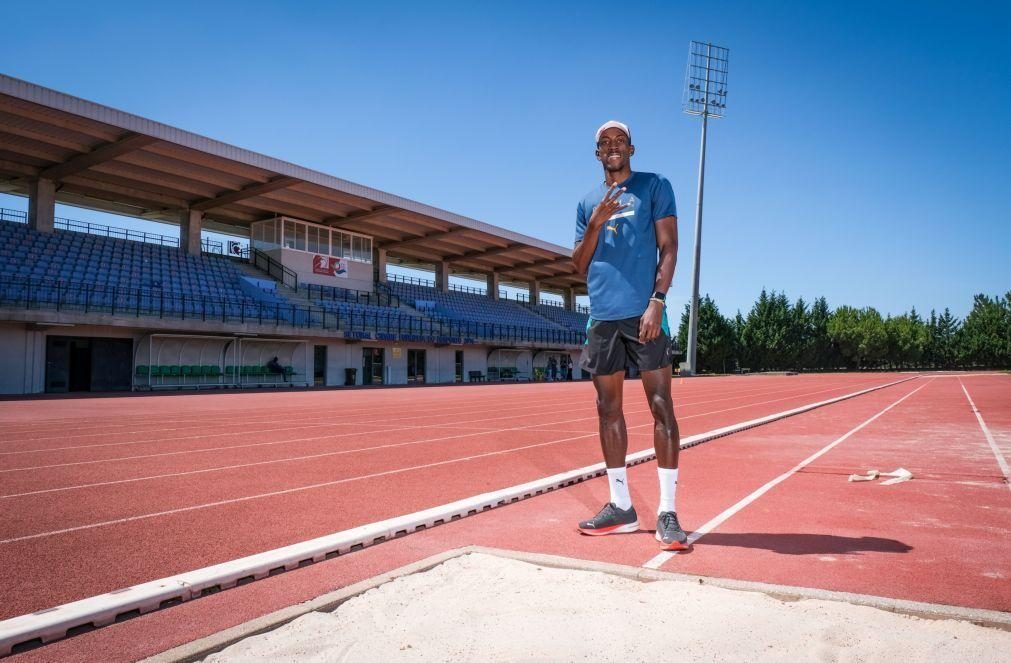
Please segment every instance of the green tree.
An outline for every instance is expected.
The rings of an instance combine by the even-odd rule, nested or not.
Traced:
[[[790,341],[793,330],[791,308],[785,294],[773,291],[770,296],[763,288],[758,299],[747,316],[742,334],[742,342],[746,352],[746,360],[752,368],[758,370],[767,369],[780,370],[793,367],[796,357],[796,348],[791,346]]]
[[[1011,334],[1011,307],[1008,296],[991,298],[983,294],[979,294],[974,297],[973,307],[956,335],[957,353],[963,365],[995,368],[1011,366],[1011,343],[1008,338]]]
[[[884,359],[888,350],[888,338],[884,321],[876,310],[870,307],[860,310],[847,306],[842,306],[833,313],[828,323],[828,331],[833,343],[837,346],[844,360],[859,369],[864,367],[876,365]]]
[[[880,314],[872,307],[868,307],[861,310],[859,324],[862,336],[862,340],[859,350],[861,357],[867,364],[878,365],[887,357],[888,345],[888,340],[884,322]]]
[[[810,348],[812,367],[820,369],[835,368],[840,364],[838,353],[833,344],[828,332],[828,324],[831,314],[825,297],[819,297],[814,302],[808,315],[811,337]]]
[[[734,358],[737,368],[750,367],[746,360],[747,356],[743,338],[743,333],[746,323],[744,317],[739,309],[731,323],[734,336]]]
[[[806,303],[802,297],[796,301],[791,311],[791,327],[788,342],[792,350],[788,353],[792,358],[791,366],[798,369],[808,369],[814,367],[813,342],[813,330],[810,312]]]
[[[947,307],[941,316],[937,316],[935,311],[931,310],[931,318],[927,325],[929,336],[927,355],[928,364],[934,367],[947,368],[953,368],[958,358],[958,349],[956,343],[956,338],[960,325],[958,319],[953,316]]]
[[[849,365],[859,367],[859,348],[860,344],[859,311],[855,308],[848,306],[841,306],[832,313],[827,325],[827,330],[831,341],[837,349],[842,359]]]
[[[912,365],[919,367],[925,365],[925,359],[929,350],[931,340],[930,331],[925,322],[916,310],[914,305],[909,314],[909,318],[913,328],[913,355],[911,361]]]
[[[698,328],[697,333],[696,368],[697,372],[726,372],[728,367],[733,368],[735,341],[732,324],[721,315],[715,303],[708,294],[700,299]],[[678,333],[679,342],[687,353],[687,341],[690,305],[686,305],[681,318]]]
[[[929,333],[914,308],[910,313],[895,317],[888,317],[885,321],[885,328],[887,340],[887,351],[885,357],[888,363],[894,368],[901,368],[919,366],[929,342]]]

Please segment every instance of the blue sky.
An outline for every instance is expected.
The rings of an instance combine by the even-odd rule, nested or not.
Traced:
[[[831,305],[873,306],[885,313],[948,308],[963,317],[977,291],[995,295],[1011,289],[1011,89],[1011,11],[1005,3],[872,2],[518,2],[500,3],[445,2],[295,3],[38,3],[7,12],[0,56],[4,73],[570,247],[576,201],[602,177],[592,153],[594,128],[609,118],[629,123],[637,149],[633,169],[664,173],[678,196],[681,243],[671,309],[679,311],[689,294],[700,123],[679,108],[689,40],[708,40],[731,49],[727,118],[710,123],[701,284],[726,314],[748,309],[762,288],[784,290],[792,298],[825,295]]]

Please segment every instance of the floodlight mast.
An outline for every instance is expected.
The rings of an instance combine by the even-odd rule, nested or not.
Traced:
[[[725,108],[728,49],[706,43],[691,41],[685,84],[683,110],[687,114],[701,115],[702,121],[694,242],[692,296],[690,308],[686,360],[680,372],[684,375],[695,375],[697,371],[697,339],[699,315],[699,288],[702,218],[708,116],[721,117]]]

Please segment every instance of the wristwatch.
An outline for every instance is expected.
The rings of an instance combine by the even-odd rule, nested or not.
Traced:
[[[650,298],[651,301],[658,301],[663,304],[666,298],[665,293],[659,292],[660,291],[655,291]]]

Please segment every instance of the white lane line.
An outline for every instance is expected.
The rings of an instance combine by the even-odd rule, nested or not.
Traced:
[[[382,433],[414,429],[442,428],[436,424],[424,426],[401,426],[395,428],[311,437],[204,448],[120,457],[1,469],[0,474],[106,463],[199,453],[307,442],[313,442],[332,439],[367,435],[372,436]],[[801,398],[828,391],[838,391],[842,386],[817,391],[791,395],[777,399],[742,405],[715,411],[678,417],[678,420],[710,415],[793,398]],[[504,419],[517,418],[518,414],[507,416],[473,420],[461,423],[479,423]],[[725,400],[733,400],[734,397],[676,405],[680,408]],[[551,422],[561,424],[592,419],[596,420],[596,415],[588,417]],[[648,408],[626,411],[626,415],[646,412]],[[584,406],[567,410],[559,410],[558,413],[579,410],[586,410]],[[857,383],[857,387],[868,383]],[[540,421],[539,426],[548,425]]]
[[[178,417],[163,419],[144,418],[144,423],[152,427],[144,430],[109,430],[111,426],[130,427],[141,423],[132,421],[123,423],[106,422],[85,427],[77,419],[53,419],[25,430],[11,431],[11,434],[30,434],[38,428],[62,425],[74,427],[73,439],[92,436],[131,435],[156,432],[183,431],[199,431],[205,423],[168,428],[164,425],[178,423]],[[358,423],[367,423],[373,419],[376,409],[395,406],[396,402],[383,400],[370,405],[360,404],[339,413],[339,424]],[[475,403],[482,404],[484,400],[466,401],[442,409],[435,407],[441,403],[441,399],[429,399],[411,403],[420,407],[432,406],[426,413],[430,417],[448,416],[460,412],[468,413],[473,412]],[[258,419],[245,416],[251,412],[262,413],[262,408],[252,410],[195,412],[195,416],[207,417],[224,416],[241,419],[242,425],[268,424],[276,422],[276,417]],[[301,415],[318,413],[320,405],[309,408],[285,409],[285,418],[306,422],[319,422],[323,425],[336,423],[332,418],[306,417]],[[551,400],[537,398],[537,407],[567,406],[585,402],[585,396],[567,395],[563,398]],[[501,411],[508,405],[529,405],[531,395],[496,399],[496,409],[487,411]],[[47,437],[29,437],[13,440],[0,441],[0,445],[21,442],[31,442],[47,440],[63,440],[67,438],[66,434]],[[700,389],[689,396],[696,398],[717,394],[726,395],[726,389]],[[768,387],[751,385],[734,393],[737,397],[765,391]],[[365,419],[350,421],[347,417],[365,416]],[[86,430],[97,430],[93,433],[81,433]]]
[[[318,562],[336,554],[344,554],[393,538],[562,488],[604,474],[604,463],[599,463],[518,485],[347,530],[178,575],[133,586],[0,622],[0,656],[8,654],[15,645],[37,639],[47,643],[63,637],[74,627],[89,624],[100,627],[113,623],[118,615],[137,611],[144,613],[157,609],[167,601],[196,599],[206,590],[230,588],[243,578],[261,579],[277,568],[294,569],[306,561]],[[902,383],[916,378],[912,377],[884,384],[682,439],[682,449],[724,436]],[[632,465],[649,461],[656,456],[653,449],[633,453],[627,460]],[[570,439],[593,437],[595,432]],[[405,472],[406,467],[389,473]]]
[[[9,451],[0,451],[0,456],[43,453],[50,451],[61,451],[160,443],[189,440],[200,440],[209,438],[247,435],[264,432],[264,428],[252,431],[238,431],[125,441],[100,444],[90,444]],[[271,432],[291,431],[311,428],[330,427],[337,425],[359,424],[376,426],[404,420],[417,420],[418,414],[386,419],[381,423],[371,423],[371,421],[325,420],[320,423],[303,423],[298,426],[267,429]],[[675,404],[680,408],[737,399],[756,393],[775,394],[795,392],[806,387],[794,387],[772,391],[757,389],[742,390],[720,398]],[[539,402],[535,407],[552,409],[551,414],[585,409],[585,399],[551,402]],[[468,414],[485,414],[502,412],[502,405],[498,404],[495,408],[475,411],[472,405],[449,410],[438,410],[427,414],[429,418],[448,416],[461,412]],[[522,414],[501,416],[496,418],[471,420],[475,422],[524,417],[529,418],[529,410]],[[824,389],[819,392],[838,390],[874,383],[871,381],[862,381],[853,385],[843,385]],[[96,433],[100,435],[126,435],[138,433],[149,433],[154,431],[119,431],[111,433]],[[243,420],[243,425],[259,423],[274,423],[277,417],[260,422]],[[64,439],[64,437],[32,438],[18,442],[30,442],[48,439]],[[192,427],[163,429],[161,431],[191,431]],[[429,427],[438,428],[438,424],[416,425],[421,428]],[[566,409],[558,409],[558,406],[579,405]],[[459,421],[455,419],[453,423],[472,423],[466,420]],[[707,396],[711,394],[696,394],[695,397]],[[797,396],[805,396],[809,393],[804,393]]]
[[[0,541],[1,545],[119,524],[193,511],[236,503],[284,495],[338,485],[363,480],[399,474],[417,470],[425,469],[536,448],[597,435],[597,432],[589,434],[478,454],[418,465],[390,470],[298,487],[201,504],[95,523],[7,539]]]
[[[828,452],[902,402],[931,383],[931,380],[903,396],[874,415],[818,451],[788,471],[767,483],[692,532],[688,538],[688,545],[693,544],[697,541],[773,488]],[[665,551],[658,554],[643,564],[643,568],[657,569],[677,554],[677,551]]]
[[[265,498],[332,486],[354,481],[385,476],[418,469],[422,469],[550,445],[598,436],[598,432],[594,432],[512,448],[408,467],[281,490],[195,505],[157,512],[99,522],[0,540],[0,545],[141,520],[258,499]],[[681,448],[685,448],[739,431],[854,397],[914,378],[907,378],[900,381],[878,386],[759,418],[731,425],[681,440]],[[651,447],[631,454],[627,457],[629,465],[653,459],[655,452]],[[652,426],[652,421],[634,427]],[[590,468],[580,468],[579,472]]]
[[[53,422],[54,425],[74,426],[72,433],[47,437],[32,436],[0,442],[0,444],[16,444],[20,442],[36,442],[48,440],[66,440],[68,436],[75,440],[94,436],[133,435],[170,432],[174,431],[191,432],[199,432],[208,425],[207,420],[190,425],[168,428],[155,421],[145,421],[151,428],[139,430],[106,430],[105,427],[114,425],[135,426],[137,422],[118,424],[111,422],[95,432],[85,433],[79,432],[85,429],[70,422]],[[338,420],[333,415],[312,417],[302,416],[301,412],[284,410],[283,415],[286,420],[299,421],[305,427],[332,425],[362,424],[369,425],[375,418],[375,412],[389,406],[390,404],[380,403],[370,408],[364,408],[360,410],[337,411]],[[448,416],[460,413],[469,413],[475,410],[472,404],[454,406],[450,408],[429,410],[425,413],[430,417]],[[244,417],[239,419],[229,415],[234,420],[239,421],[241,426],[251,426],[276,423],[278,416],[274,415],[261,419]],[[538,400],[536,407],[549,407],[573,405],[586,399],[567,399],[551,401]],[[528,399],[499,403],[493,411],[497,412],[510,405],[525,405],[530,401]],[[73,448],[87,448],[101,445],[79,445],[72,447],[62,447],[43,449],[37,451]],[[390,421],[416,418],[416,415],[385,420]],[[256,431],[237,431],[229,434],[242,434]],[[188,439],[193,436],[160,439]],[[312,412],[317,414],[320,408],[316,407]],[[194,413],[194,416],[204,416],[204,413]],[[350,419],[350,417],[362,417],[362,419]]]
[[[489,434],[521,431],[530,432],[585,433],[589,431],[567,431],[541,428],[550,424],[539,423],[520,427],[504,428],[470,429],[462,427],[443,426],[442,428],[474,431],[466,434],[430,438],[351,449],[247,463],[218,466],[194,470],[82,484],[0,495],[0,500],[81,489],[184,476],[286,462],[314,459],[325,457],[452,440]],[[708,412],[678,417],[679,421],[721,413],[750,406],[761,405],[797,397],[805,397],[837,389],[828,389],[795,396],[791,396]],[[53,466],[40,466],[15,470],[0,470],[0,472],[24,471],[71,465],[101,463],[105,460],[96,460]],[[555,423],[564,424],[597,419],[596,415],[560,421]],[[136,456],[135,458],[193,453],[192,451],[181,451],[147,456]],[[224,447],[224,449],[286,443],[278,442]],[[628,427],[628,431],[654,425],[652,421]],[[648,407],[637,410],[630,410],[627,414],[639,414],[647,412]],[[322,438],[303,438],[304,442],[331,438],[327,436]],[[414,427],[404,427],[389,431],[409,430]],[[380,430],[368,433],[389,432]],[[346,434],[338,437],[343,437],[356,434]],[[440,428],[434,426],[421,428]],[[493,421],[498,418],[484,420]]]
[[[980,412],[963,383],[959,380],[961,386],[992,451],[996,458],[1002,472],[1006,486],[1011,490],[1011,480],[1008,463],[996,443]]]
[[[268,432],[270,433],[320,428],[346,427],[350,425],[359,426],[382,426],[394,422],[406,420],[418,420],[419,414],[400,417],[386,418],[381,422],[337,420],[333,419],[313,424],[300,424],[296,426],[263,428],[255,430],[234,430],[218,433],[206,433],[183,436],[80,445],[9,451],[0,451],[0,456],[8,456],[62,451],[149,444],[239,436],[246,436]],[[410,424],[408,428],[440,427],[439,424]],[[552,404],[536,406],[549,408],[549,412],[563,412],[573,410],[551,410]],[[483,412],[487,413],[497,413],[502,411],[501,406]],[[524,415],[508,415],[495,418],[497,419],[517,418]],[[429,414],[427,418],[436,418],[450,414]],[[472,408],[459,411],[468,414],[475,412]],[[285,419],[292,418],[286,413],[282,413]],[[115,433],[115,435],[126,435],[130,433]],[[486,421],[494,419],[484,419],[476,421]],[[363,434],[371,431],[362,431]],[[583,407],[573,409],[586,409]]]
[[[1000,372],[996,372],[992,373],[958,373],[934,375],[931,377],[942,378],[953,378],[980,377],[1009,376],[1011,374]]]
[[[151,480],[171,478],[280,463],[315,459],[327,457],[380,450],[453,440],[484,435],[490,433],[525,432],[533,432],[576,433],[579,437],[554,440],[560,442],[599,434],[598,431],[579,431],[537,430],[533,427],[542,425],[541,423],[527,426],[507,428],[475,429],[471,433],[400,442],[300,456],[237,464],[177,472],[67,486],[17,493],[0,495],[0,500],[73,490],[123,484]],[[628,427],[628,431],[653,425],[653,421]],[[569,423],[589,419],[597,416],[563,421],[557,423]],[[648,408],[629,412],[633,414],[647,412]],[[695,416],[704,416],[709,413],[703,413]]]

